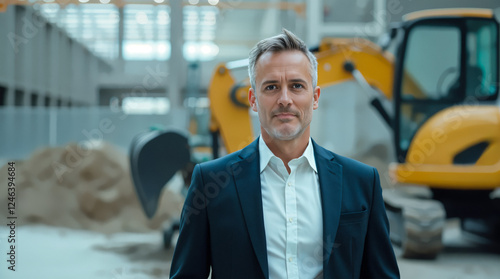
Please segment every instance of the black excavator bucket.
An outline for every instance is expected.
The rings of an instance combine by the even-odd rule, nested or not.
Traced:
[[[175,175],[177,171],[182,170],[188,166],[190,161],[190,149],[188,139],[184,136],[178,133],[170,131],[161,131],[155,130],[137,135],[132,142],[130,152],[130,163],[131,173],[135,188],[142,206],[147,217],[151,219],[157,211],[160,195],[167,182]]]

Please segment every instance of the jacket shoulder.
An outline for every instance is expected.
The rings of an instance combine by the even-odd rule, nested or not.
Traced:
[[[240,161],[245,160],[249,162],[256,162],[254,161],[258,156],[258,149],[258,138],[251,143],[242,149],[213,160],[199,164],[199,167],[204,170],[208,170],[213,171],[223,169],[229,169],[231,165],[235,163]]]
[[[242,159],[239,156],[241,152],[241,150],[240,150],[229,154],[228,154],[222,157],[205,162],[199,163],[199,167],[205,171],[205,170],[214,171],[222,168],[224,169],[230,165]]]

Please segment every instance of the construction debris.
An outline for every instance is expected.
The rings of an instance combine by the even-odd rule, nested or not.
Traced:
[[[162,195],[158,212],[152,220],[148,220],[144,214],[137,198],[130,175],[128,157],[113,146],[107,143],[86,145],[72,143],[64,147],[43,148],[35,152],[27,161],[15,161],[16,173],[16,214],[19,224],[40,223],[55,226],[77,229],[83,229],[107,233],[124,232],[143,232],[160,229],[163,223],[171,218],[180,216],[184,197],[173,189],[172,185],[167,185]],[[6,189],[7,177],[7,164],[0,168],[0,188]],[[0,191],[0,203],[7,204],[7,191]],[[168,184],[176,184],[183,183],[182,178],[178,179],[173,178]],[[5,209],[0,214],[5,214]]]

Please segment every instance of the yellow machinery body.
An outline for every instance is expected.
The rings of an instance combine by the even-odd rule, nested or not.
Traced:
[[[424,185],[428,185],[434,188],[492,190],[500,186],[500,108],[493,106],[457,106],[441,111],[435,115],[420,128],[410,145],[405,163],[391,165],[391,171],[398,182]],[[454,164],[454,159],[462,150],[484,143],[485,149],[474,164]]]

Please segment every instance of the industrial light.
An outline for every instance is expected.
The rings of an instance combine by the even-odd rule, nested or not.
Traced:
[[[110,22],[114,24],[117,24],[119,22],[120,18],[119,14],[115,13],[114,13],[110,15]],[[87,2],[90,0],[84,0],[82,1],[87,1]]]
[[[184,56],[186,60],[191,61],[208,61],[212,60],[216,57],[219,52],[219,47],[215,43],[211,42],[186,42],[184,45]]]
[[[219,0],[208,0],[208,3],[211,5],[217,5],[219,2]]]
[[[159,11],[158,14],[158,24],[162,25],[166,25],[170,22],[170,18],[168,13],[165,11]]]
[[[188,0],[189,4],[193,5],[197,5],[199,2],[199,0]]]
[[[149,20],[148,17],[148,15],[144,12],[140,11],[142,12],[137,12],[135,17],[137,22],[140,24],[147,24]]]

